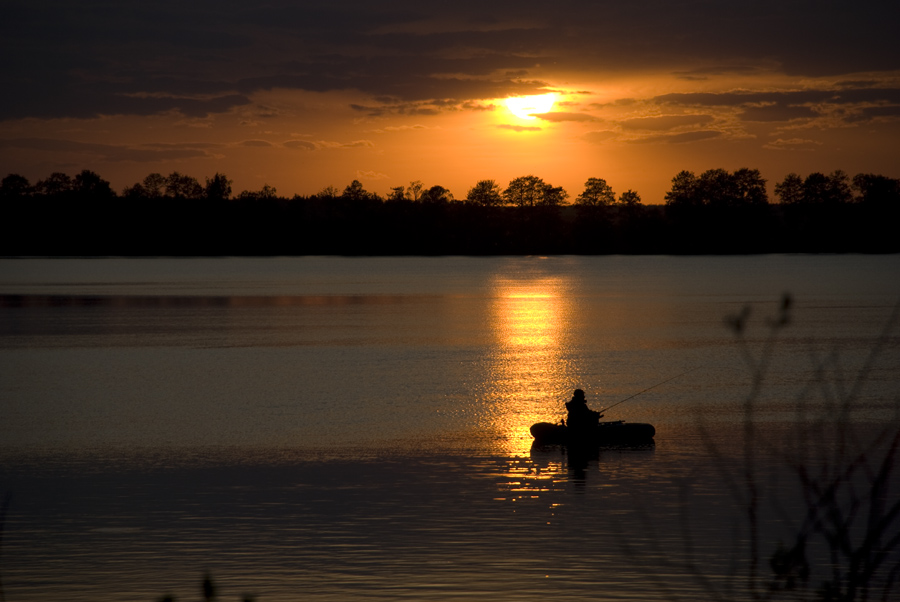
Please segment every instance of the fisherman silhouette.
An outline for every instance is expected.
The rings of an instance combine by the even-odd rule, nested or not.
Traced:
[[[568,413],[566,421],[566,425],[571,429],[580,430],[585,430],[597,426],[602,415],[599,412],[589,409],[586,403],[584,390],[576,389],[571,400],[565,404]]]

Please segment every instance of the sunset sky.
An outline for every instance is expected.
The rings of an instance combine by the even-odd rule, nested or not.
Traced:
[[[355,178],[379,195],[414,180],[445,186],[459,199],[480,179],[493,178],[504,187],[511,178],[532,173],[576,196],[590,177],[604,177],[617,193],[634,188],[646,203],[659,203],[678,170],[759,168],[771,186],[790,172],[872,172],[900,178],[900,3],[881,1],[631,1],[473,2],[226,0],[92,1],[4,0],[0,6],[0,175],[19,172],[33,182],[55,171],[95,170],[120,190],[154,172],[183,172],[201,180],[220,171],[233,179],[235,192],[273,185],[281,195],[312,194],[330,185],[341,189]],[[533,98],[509,109],[507,98],[551,94],[556,102],[548,109]]]

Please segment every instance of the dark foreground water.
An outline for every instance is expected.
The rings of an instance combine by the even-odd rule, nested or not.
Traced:
[[[733,600],[745,595],[753,539],[746,517],[748,483],[758,484],[762,566],[780,541],[790,543],[805,509],[790,464],[830,465],[897,424],[900,363],[897,327],[886,331],[900,296],[899,256],[768,256],[723,258],[614,257],[592,258],[398,258],[1,260],[0,270],[0,493],[11,492],[0,551],[0,579],[7,600],[115,600],[198,599],[205,572],[215,580],[221,599],[296,600],[590,600],[707,599],[714,590]],[[606,418],[653,423],[658,429],[655,448],[573,452],[558,448],[532,449],[528,425],[558,419],[573,387],[584,388],[593,407],[604,407],[677,376],[611,410]],[[794,299],[787,328],[774,328],[785,291]],[[740,334],[724,324],[749,306],[752,312]],[[746,418],[754,424],[754,455],[744,456]],[[760,381],[752,371],[761,360],[767,366]],[[829,430],[835,417],[850,430]],[[828,567],[814,563],[820,582]],[[874,463],[882,448],[867,450]]]

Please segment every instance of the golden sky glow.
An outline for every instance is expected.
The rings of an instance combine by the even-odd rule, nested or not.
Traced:
[[[531,173],[577,197],[589,177],[605,178],[617,193],[635,189],[646,203],[661,203],[673,176],[682,170],[758,168],[771,186],[790,172],[871,172],[900,178],[900,52],[893,27],[900,17],[896,3],[865,2],[816,8],[772,0],[704,5],[702,15],[677,3],[596,1],[570,4],[570,10],[496,2],[432,6],[400,0],[387,10],[376,4],[348,0],[256,3],[233,0],[226,10],[210,0],[149,5],[133,0],[99,0],[92,12],[62,1],[45,11],[20,2],[8,16],[2,42],[15,50],[15,59],[0,64],[0,169],[36,180],[56,171],[95,170],[120,190],[155,172],[183,172],[201,180],[220,171],[234,180],[235,192],[273,185],[282,196],[314,194],[326,186],[344,187],[354,178],[379,195],[413,180],[446,187],[459,199],[480,179],[494,179],[504,187],[513,178]]]
[[[510,112],[520,119],[527,120],[537,120],[537,114],[545,114],[550,112],[556,100],[557,95],[553,93],[548,94],[517,97],[511,97],[506,99],[505,103]]]

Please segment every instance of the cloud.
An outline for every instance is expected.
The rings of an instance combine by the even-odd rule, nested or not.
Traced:
[[[523,126],[507,124],[500,124],[495,127],[502,129],[507,129],[512,130],[517,132],[534,131],[541,131],[542,128],[534,126]]]
[[[744,109],[741,113],[741,118],[745,121],[767,122],[788,121],[796,119],[811,119],[819,116],[819,113],[809,106],[801,105],[791,105],[767,104],[760,106],[751,106]]]
[[[155,3],[151,9],[137,0],[95,0],[88,11],[78,2],[54,2],[50,11],[41,3],[16,2],[5,14],[0,29],[6,47],[17,49],[0,57],[0,121],[25,118],[91,118],[103,115],[151,115],[175,112],[194,118],[223,113],[247,104],[256,93],[269,90],[352,91],[366,97],[392,97],[396,107],[439,99],[460,103],[538,93],[548,80],[575,79],[638,72],[666,72],[693,79],[776,71],[796,78],[825,76],[860,82],[900,69],[900,45],[896,44],[896,23],[900,21],[900,3],[861,0],[848,7],[831,4],[812,10],[805,4],[770,0],[704,3],[703,10],[685,10],[684,4],[654,0],[576,2],[568,11],[549,5],[511,11],[509,3],[462,0],[450,4],[397,0],[388,5],[350,0],[323,2],[221,0]],[[382,115],[393,108],[356,100],[359,110]],[[412,105],[409,111],[441,111],[447,108]]]
[[[591,108],[599,109],[610,108],[619,108],[633,106],[639,103],[639,100],[635,98],[621,98],[607,103],[592,103],[588,105]]]
[[[590,122],[601,121],[600,119],[591,115],[583,113],[577,113],[557,111],[556,112],[542,113],[538,113],[531,115],[537,118],[547,121],[554,122],[563,122],[567,121],[582,122]]]
[[[797,138],[788,139],[786,140],[780,138],[762,146],[765,148],[775,150],[802,151],[811,151],[815,150],[823,144],[817,141]]]
[[[316,150],[317,146],[313,143],[305,140],[290,140],[284,142],[283,146],[287,148],[293,149],[312,150]]]
[[[839,89],[844,88],[858,88],[873,87],[878,86],[880,82],[876,80],[845,80],[843,81],[839,81],[835,83],[835,87]]]
[[[355,111],[365,113],[369,116],[376,117],[387,115],[401,115],[430,116],[442,113],[467,110],[468,111],[492,111],[497,108],[495,104],[478,101],[460,101],[455,98],[433,98],[408,102],[403,102],[393,97],[381,97],[374,99],[382,104],[368,105],[352,103],[348,106]],[[525,95],[543,90],[545,84],[541,82],[515,83],[520,93]],[[484,94],[498,96],[506,96],[509,90],[505,86],[502,90],[496,89],[485,89]]]
[[[689,143],[713,139],[722,136],[722,132],[714,130],[699,130],[697,131],[658,135],[631,140],[632,143],[657,143],[678,144]]]
[[[639,130],[662,131],[688,126],[705,125],[714,121],[713,116],[702,114],[694,115],[670,115],[628,119],[620,122],[621,127],[630,130]]]
[[[220,143],[202,142],[185,142],[181,143],[145,143],[140,146],[145,147],[161,149],[216,149],[226,146]]]
[[[390,132],[398,132],[409,131],[424,130],[429,129],[428,127],[420,124],[414,124],[416,125],[390,126],[374,130],[370,130],[374,133],[383,134]]]
[[[366,180],[384,180],[389,178],[389,176],[385,174],[373,171],[365,171],[357,170],[356,175],[357,179]]]
[[[95,118],[103,116],[124,115],[148,116],[175,112],[189,118],[203,118],[216,113],[224,113],[236,107],[250,104],[249,98],[241,94],[232,94],[202,98],[191,98],[174,95],[148,96],[130,94],[127,84],[93,83],[86,81],[72,81],[75,76],[61,75],[62,80],[52,81],[52,74],[44,74],[48,79],[35,86],[20,87],[16,94],[0,94],[0,121],[27,117],[48,118],[68,117],[77,118]],[[14,82],[0,80],[7,87]],[[65,97],[65,102],[60,102],[60,97]]]
[[[357,148],[364,147],[371,148],[375,147],[374,141],[366,140],[355,140],[357,141],[345,142],[323,141],[319,141],[315,143],[317,148],[329,149],[352,148]]]
[[[246,140],[239,143],[239,146],[248,147],[273,147],[274,145],[270,142],[263,140],[255,139],[253,140]]]
[[[746,90],[720,93],[705,92],[697,93],[672,93],[654,97],[651,102],[662,105],[713,107],[744,107],[764,105],[798,105],[807,103],[824,102],[836,97],[838,91],[814,89],[810,90],[786,91],[770,91],[758,92]]]
[[[70,140],[42,138],[17,138],[15,139],[0,139],[0,148],[14,148],[63,153],[72,153],[91,156],[103,161],[118,162],[150,162],[201,157],[207,157],[211,155],[199,145],[149,145],[157,148],[137,148],[129,146],[79,142]]]
[[[828,115],[833,121],[833,125],[869,120],[884,116],[892,117],[900,114],[900,88],[874,87],[846,88],[841,87],[833,89],[818,89],[787,91],[767,91],[763,92],[741,91],[722,93],[675,93],[658,96],[650,100],[654,104],[670,106],[738,109],[737,115],[741,120],[749,122],[786,122],[799,119],[815,119]]]
[[[879,120],[900,118],[900,105],[882,105],[878,106],[866,106],[858,108],[856,112],[846,117],[846,121],[853,123]]]
[[[289,149],[315,151],[320,150],[329,150],[353,148],[375,148],[375,143],[369,140],[362,139],[348,142],[329,141],[319,140],[321,141],[293,140],[286,141],[281,145]]]
[[[357,140],[351,142],[339,144],[339,147],[344,148],[367,147],[370,148],[375,147],[374,141],[366,140]]]
[[[617,136],[617,132],[610,130],[603,130],[599,131],[592,131],[585,134],[583,138],[589,142],[596,144],[600,144]]]

